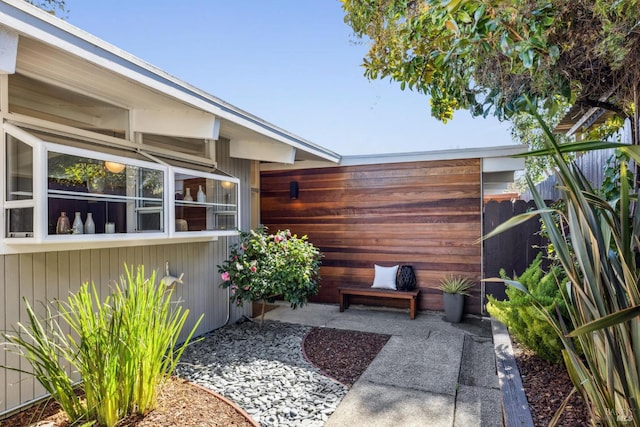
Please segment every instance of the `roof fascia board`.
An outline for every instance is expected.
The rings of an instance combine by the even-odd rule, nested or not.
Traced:
[[[262,171],[287,170],[334,167],[338,166],[351,166],[409,162],[479,158],[489,161],[487,170],[519,170],[524,168],[524,159],[511,157],[524,153],[529,149],[526,145],[518,144],[506,146],[487,147],[478,149],[461,149],[424,152],[397,153],[391,154],[378,154],[362,156],[343,156],[339,165],[324,161],[299,161],[294,164],[272,163],[261,163],[260,167]]]
[[[507,157],[521,154],[527,151],[528,147],[522,144],[516,145],[502,146],[478,148],[443,150],[419,152],[382,154],[349,156],[343,156],[340,165],[345,166],[354,165],[378,164],[423,161],[480,158]]]
[[[255,116],[190,85],[178,79],[142,60],[104,41],[21,0],[2,0],[0,4],[0,22],[16,31],[34,37],[43,42],[83,58],[88,61],[117,73],[188,104],[240,125],[256,132],[333,162],[340,162],[340,155],[294,135]]]

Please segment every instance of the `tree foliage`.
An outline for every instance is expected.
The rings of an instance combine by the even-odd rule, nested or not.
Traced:
[[[446,122],[456,109],[468,109],[475,115],[487,115],[492,112],[502,120],[528,108],[526,99],[532,100],[534,105],[544,104],[552,113],[559,100],[570,103],[581,102],[594,106],[604,106],[623,115],[634,101],[640,74],[640,10],[637,0],[578,0],[574,1],[518,0],[507,2],[500,0],[342,0],[346,14],[345,22],[351,26],[357,36],[370,38],[371,46],[364,60],[365,75],[370,79],[387,78],[398,81],[403,89],[408,88],[429,95],[433,116]]]
[[[63,14],[67,12],[65,0],[25,0],[26,2],[31,4],[37,7],[53,14]]]

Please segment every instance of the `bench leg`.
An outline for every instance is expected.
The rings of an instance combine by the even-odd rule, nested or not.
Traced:
[[[410,319],[413,320],[415,319],[416,313],[416,299],[418,298],[412,298],[410,301]]]
[[[340,312],[344,312],[345,306],[345,300],[347,297],[345,294],[341,293],[339,293],[340,307]]]

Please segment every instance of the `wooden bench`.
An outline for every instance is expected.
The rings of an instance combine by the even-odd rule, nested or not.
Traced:
[[[410,291],[397,291],[388,289],[345,287],[338,287],[340,308],[340,312],[342,312],[349,307],[349,298],[351,295],[356,296],[360,296],[395,299],[402,299],[409,300],[409,309],[410,319],[415,319],[417,304],[417,298],[421,290],[418,289]]]

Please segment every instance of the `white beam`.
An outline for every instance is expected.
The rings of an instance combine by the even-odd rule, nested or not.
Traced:
[[[483,159],[483,165],[482,163],[483,172],[493,172],[512,171],[523,170],[525,166],[525,162],[524,158],[506,157],[492,157]]]
[[[285,144],[271,141],[261,141],[263,142],[244,140],[230,140],[230,157],[254,160],[275,162],[289,164],[293,164],[295,160],[295,148]]]
[[[200,111],[190,111],[170,109],[166,110],[157,110],[135,109],[131,111],[132,120],[131,125],[133,131],[138,132],[199,139],[218,139],[219,123],[214,115]]]
[[[4,26],[0,26],[0,74],[11,74],[15,73],[18,47],[18,33],[12,31]]]

